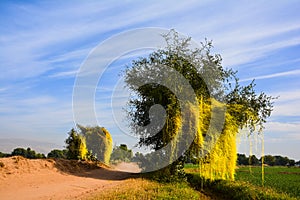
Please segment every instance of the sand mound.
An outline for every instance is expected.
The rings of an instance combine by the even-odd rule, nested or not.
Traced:
[[[30,159],[32,160],[17,156],[16,157],[2,158],[0,160],[0,199],[23,199],[85,199],[86,195],[108,188],[114,187],[122,183],[126,179],[134,176],[133,174],[126,172],[118,171],[100,163],[95,164],[91,162],[75,161],[60,159]],[[129,164],[124,164],[118,167],[133,169],[135,168]]]
[[[65,173],[79,173],[99,168],[108,168],[103,164],[99,164],[101,163],[96,164],[92,162],[83,161],[79,161],[59,159],[27,159],[23,157],[19,156],[13,156],[15,157],[3,158],[0,159],[0,178],[6,178],[7,176],[16,175],[38,173],[42,171],[51,171]]]

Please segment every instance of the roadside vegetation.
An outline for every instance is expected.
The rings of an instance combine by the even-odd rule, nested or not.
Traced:
[[[86,199],[93,200],[101,200],[99,199],[110,200],[120,199],[129,200],[135,200],[162,199],[160,200],[167,199],[188,199],[193,200],[204,199],[210,199],[209,197],[202,193],[191,188],[187,182],[182,182],[164,183],[160,183],[156,181],[143,178],[139,178],[135,179],[129,179],[124,182],[124,184],[118,186],[93,195]]]

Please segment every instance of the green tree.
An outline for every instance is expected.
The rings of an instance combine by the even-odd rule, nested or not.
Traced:
[[[196,130],[197,134],[189,150],[185,153],[193,157],[199,157],[200,153],[203,149],[203,138],[208,134],[207,130],[211,119],[211,111],[210,106],[215,103],[218,105],[225,105],[227,109],[225,123],[223,133],[219,142],[211,153],[207,155],[203,163],[215,163],[214,169],[218,164],[230,171],[230,177],[233,178],[234,171],[236,160],[235,136],[240,128],[249,128],[252,134],[259,125],[258,131],[261,132],[266,118],[270,116],[273,105],[273,98],[263,93],[257,94],[254,89],[255,85],[254,81],[245,86],[241,86],[234,70],[223,68],[221,64],[222,59],[220,55],[211,53],[212,45],[211,41],[205,41],[199,49],[193,49],[190,45],[191,38],[179,38],[178,33],[173,30],[164,36],[168,45],[166,48],[155,51],[148,56],[132,61],[132,63],[125,71],[125,82],[130,90],[134,92],[128,106],[128,115],[131,121],[130,125],[132,129],[139,137],[138,145],[149,147],[154,150],[159,150],[171,143],[171,152],[181,143],[185,142],[185,138],[178,138],[178,132],[192,133]],[[190,106],[190,102],[183,108],[180,107],[180,102],[177,96],[168,88],[154,81],[158,80],[162,77],[169,77],[163,80],[169,83],[178,81],[176,77],[172,77],[162,66],[167,66],[180,73],[189,82],[196,96],[196,100],[201,107],[197,108]],[[153,119],[151,118],[150,107],[156,104],[161,105],[166,111],[166,121],[164,127],[156,127],[148,126]],[[171,174],[176,173],[178,168],[177,165],[183,165],[184,159],[180,158],[169,167]],[[181,92],[183,97],[191,95],[182,89],[181,83],[175,84],[175,90]],[[202,114],[199,119],[199,124],[193,124],[197,112]],[[181,112],[185,112],[186,121],[182,121]],[[148,80],[149,83],[143,85],[144,80]],[[153,134],[153,130],[158,130],[158,133]],[[226,175],[221,175],[223,179]],[[228,168],[229,162],[231,166]]]
[[[30,150],[32,149],[28,147],[26,151],[27,151],[26,154],[26,158],[32,159],[36,158],[36,152],[34,150]]]
[[[288,165],[289,161],[290,161],[288,157],[276,156],[274,156],[275,160],[274,165],[280,166],[284,166]]]
[[[85,160],[86,158],[87,152],[88,152],[86,147],[85,138],[81,135],[76,132],[74,128],[73,127],[69,133],[69,137],[65,141],[67,145],[66,147],[68,151],[67,152],[67,158],[69,159],[73,159],[77,160],[80,159]]]
[[[259,165],[259,160],[255,155],[250,155],[249,158],[248,162],[249,160],[249,165]]]
[[[11,155],[14,156],[22,156],[26,158],[27,158],[27,150],[26,150],[23,148],[22,148],[18,147],[20,148],[16,148],[12,151]]]
[[[42,159],[46,158],[45,154],[41,153],[37,153],[35,156],[36,159]]]
[[[14,156],[23,156],[24,158],[33,159],[39,159],[46,158],[44,154],[38,153],[37,153],[29,147],[27,149],[21,148],[17,148],[12,151],[11,155]]]
[[[132,160],[133,156],[132,150],[128,149],[126,144],[122,144],[119,146],[114,147],[111,157],[111,161],[116,162],[121,161],[126,162],[130,162]]]
[[[67,150],[63,149],[65,150],[54,149],[52,150],[48,153],[47,158],[61,158],[66,159],[67,157]]]
[[[249,163],[249,158],[244,154],[238,154],[238,160],[237,158],[238,165],[248,165]]]
[[[264,156],[264,163],[268,165],[273,166],[275,165],[275,157],[271,155],[268,155]]]
[[[295,162],[296,164],[295,160],[291,159],[290,159],[288,164],[286,165],[291,166],[295,166]]]
[[[143,154],[139,152],[136,152],[132,159],[133,162],[142,163],[143,161],[144,159],[145,161],[145,158]]]
[[[0,158],[9,157],[11,155],[9,154],[0,152]]]

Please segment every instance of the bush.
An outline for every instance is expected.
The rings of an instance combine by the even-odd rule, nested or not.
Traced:
[[[42,159],[47,157],[45,155],[40,153],[36,153],[35,151],[28,147],[27,149],[21,148],[17,148],[12,151],[11,156],[21,156],[25,158],[32,159]]]
[[[48,153],[47,158],[61,158],[66,159],[67,157],[67,150],[61,150],[55,149],[53,150],[52,150]]]
[[[9,157],[11,155],[9,154],[0,152],[0,158]]]
[[[113,151],[111,155],[111,162],[130,162],[132,160],[133,156],[132,150],[128,149],[126,144],[122,144],[119,146],[117,146],[113,148]]]

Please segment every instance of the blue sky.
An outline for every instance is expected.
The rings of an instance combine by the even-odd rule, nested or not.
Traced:
[[[223,58],[223,66],[232,68],[239,71],[238,75],[243,83],[247,83],[255,77],[258,92],[263,91],[270,95],[281,97],[276,101],[274,112],[266,125],[265,136],[265,153],[285,155],[300,160],[300,56],[300,4],[296,1],[254,1],[229,1],[225,3],[221,1],[184,1],[180,2],[166,1],[84,1],[0,1],[0,8],[0,122],[0,152],[1,150],[1,138],[15,138],[28,140],[28,145],[33,141],[53,143],[55,147],[63,146],[67,133],[74,125],[72,109],[72,93],[76,74],[91,50],[108,38],[121,32],[136,28],[157,27],[169,29],[173,28],[182,33],[190,36],[197,41],[202,41],[206,38],[213,40],[215,52],[220,53]],[[101,126],[105,126],[112,134],[116,144],[125,143],[132,147],[136,140],[120,131],[112,118],[110,105],[111,93],[119,77],[120,71],[129,60],[126,56],[112,63],[111,68],[99,82],[95,97],[98,122]],[[239,152],[249,152],[248,141],[242,137]]]

